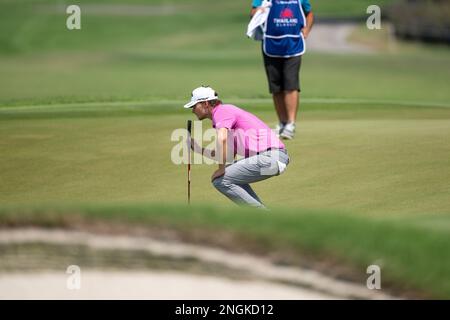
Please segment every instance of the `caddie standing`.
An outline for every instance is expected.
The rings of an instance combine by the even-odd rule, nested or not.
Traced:
[[[309,0],[253,0],[251,14],[253,16],[264,11],[269,12],[265,21],[261,26],[263,35],[262,38],[262,47],[264,64],[269,86],[269,90],[272,95],[279,122],[275,129],[276,133],[282,138],[287,139],[293,139],[295,132],[295,125],[299,102],[300,83],[299,78],[299,74],[302,58],[305,51],[305,40],[308,36],[311,30],[313,24],[314,18]]]

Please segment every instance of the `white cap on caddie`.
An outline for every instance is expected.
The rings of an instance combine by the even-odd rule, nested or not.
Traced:
[[[204,101],[208,101],[218,99],[218,95],[217,94],[211,87],[207,86],[202,86],[193,90],[192,93],[190,102],[184,105],[184,108],[192,108],[196,103]]]

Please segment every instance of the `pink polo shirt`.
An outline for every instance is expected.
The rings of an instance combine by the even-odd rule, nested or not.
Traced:
[[[248,157],[260,152],[267,150],[269,148],[285,149],[285,146],[276,135],[264,122],[254,115],[233,105],[227,104],[222,104],[215,107],[212,111],[212,119],[213,127],[217,129],[222,128],[230,129],[229,134],[231,133],[234,141],[234,155],[238,154],[244,157]]]

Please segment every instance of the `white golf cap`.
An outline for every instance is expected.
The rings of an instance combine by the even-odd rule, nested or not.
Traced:
[[[218,95],[217,94],[211,87],[207,86],[202,86],[193,90],[190,102],[184,105],[184,108],[192,108],[196,103],[204,101],[208,101],[218,99]]]

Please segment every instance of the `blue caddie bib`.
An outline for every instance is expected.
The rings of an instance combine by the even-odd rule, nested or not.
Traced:
[[[272,4],[268,18],[264,26],[263,50],[266,55],[274,57],[284,57],[284,58],[302,55],[305,51],[305,42],[301,30],[305,25],[306,19],[301,4],[301,0],[272,0]]]

